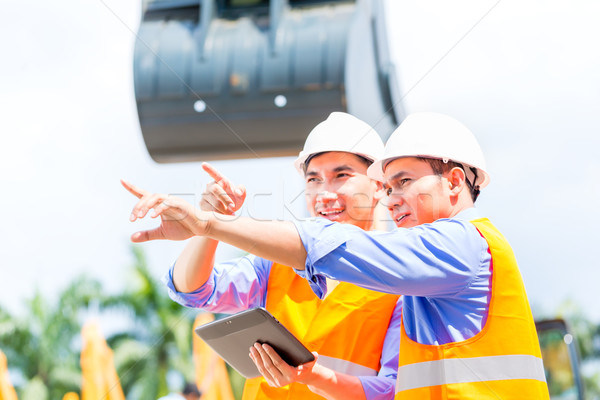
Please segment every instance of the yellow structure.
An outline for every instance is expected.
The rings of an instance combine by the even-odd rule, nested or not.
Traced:
[[[81,400],[125,400],[125,398],[114,366],[112,350],[109,348],[96,323],[87,323],[82,329],[83,348],[81,353],[82,385]]]
[[[15,390],[12,385],[8,376],[7,360],[5,355],[0,349],[0,400],[18,400]]]
[[[80,400],[79,396],[77,393],[73,392],[69,392],[64,395],[62,400]]]
[[[234,400],[234,398],[229,379],[226,367],[224,362],[204,341],[194,334],[193,343],[193,356],[196,369],[196,384],[202,393],[202,400]],[[197,315],[194,325],[194,330],[197,326],[205,324],[214,320],[214,316],[209,313],[205,313]]]

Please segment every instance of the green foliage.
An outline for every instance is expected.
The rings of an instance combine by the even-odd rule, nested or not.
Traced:
[[[558,310],[558,315],[569,323],[570,328],[577,339],[579,354],[583,360],[594,356],[594,351],[593,340],[598,328],[593,322],[588,319],[581,308],[571,300],[567,300],[562,303]]]
[[[176,371],[186,380],[194,381],[194,370],[192,358],[192,329],[195,312],[185,308],[170,300],[163,285],[152,276],[140,248],[132,247],[135,263],[128,272],[127,289],[118,295],[105,295],[99,282],[85,277],[76,278],[60,295],[55,303],[50,302],[38,292],[26,302],[27,311],[23,317],[16,318],[0,307],[0,347],[7,356],[9,367],[22,375],[25,383],[17,388],[20,399],[32,400],[59,399],[68,391],[80,392],[81,379],[80,360],[81,330],[83,314],[92,310],[102,313],[120,313],[132,322],[128,329],[115,333],[106,340],[113,351],[116,368],[124,391],[129,400],[155,399],[177,389],[167,387],[167,374],[171,371]]]
[[[232,389],[233,394],[235,399],[241,399],[245,382],[245,378],[234,369],[227,364],[226,366]]]
[[[47,386],[39,376],[37,376],[30,380],[29,380],[23,389],[19,398],[23,400],[44,400],[48,399],[48,390]]]
[[[591,400],[596,400],[600,399],[600,372],[597,372],[584,376],[584,383],[586,399]]]
[[[26,302],[28,313],[18,318],[10,316],[6,311],[0,312],[0,346],[6,354],[9,366],[19,371],[27,382],[19,391],[21,399],[60,399],[67,391],[79,391],[81,376],[79,364],[79,355],[75,345],[80,333],[80,314],[87,309],[91,301],[100,296],[101,290],[99,282],[85,277],[78,277],[60,294],[56,304],[50,304],[38,291]]]
[[[194,366],[192,360],[192,329],[195,312],[180,306],[169,298],[163,285],[158,282],[149,271],[144,255],[138,247],[133,247],[135,262],[127,280],[127,288],[124,293],[105,299],[103,306],[110,309],[120,310],[128,315],[133,322],[132,328],[112,336],[107,340],[114,351],[115,364],[124,391],[130,399],[155,399],[177,388],[167,387],[167,374],[171,371],[176,371],[187,380],[193,381]]]
[[[558,309],[558,315],[568,323],[571,331],[575,339],[582,364],[591,363],[599,360],[600,355],[595,347],[594,342],[600,340],[600,326],[592,322],[585,314],[581,307],[571,300],[565,300]],[[600,399],[600,370],[595,369],[583,375],[584,390],[587,399]],[[587,372],[584,368],[582,372]]]

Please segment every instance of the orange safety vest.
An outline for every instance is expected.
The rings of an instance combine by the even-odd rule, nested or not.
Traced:
[[[380,368],[380,358],[386,333],[399,296],[381,293],[361,288],[352,284],[341,282],[324,300],[320,300],[314,293],[305,279],[299,276],[289,267],[274,263],[270,272],[267,289],[266,308],[311,351],[317,351],[319,355],[318,363],[339,372],[356,376],[376,376]],[[242,399],[286,399],[291,400],[322,399],[322,397],[310,391],[305,384],[294,383],[281,388],[270,387],[263,377],[246,380]]]
[[[472,222],[487,242],[491,255],[491,267],[493,271],[491,281],[491,297],[486,323],[480,332],[467,340],[439,345],[428,345],[417,343],[408,337],[402,323],[401,332],[401,349],[395,399],[459,399],[463,400],[500,399],[549,399],[539,344],[534,323],[520,273],[513,253],[505,238],[487,219],[479,219]]]

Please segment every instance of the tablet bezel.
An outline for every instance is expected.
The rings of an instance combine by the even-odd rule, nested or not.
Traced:
[[[249,350],[256,342],[268,344],[275,349],[285,362],[293,366],[297,366],[314,360],[314,356],[293,334],[265,309],[261,307],[257,307],[234,314],[195,328],[195,333],[202,339],[224,360],[244,377],[251,378],[262,376],[249,356]]]

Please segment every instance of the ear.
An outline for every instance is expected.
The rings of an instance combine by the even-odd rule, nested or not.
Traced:
[[[458,167],[453,167],[450,171],[448,175],[448,181],[450,186],[449,188],[452,195],[458,195],[463,189],[466,184],[466,177],[465,173],[463,169]]]
[[[384,188],[382,183],[378,181],[373,181],[376,183],[377,187],[377,188],[374,194],[374,199],[378,201],[379,201],[385,197],[386,195],[386,193],[385,188]]]

